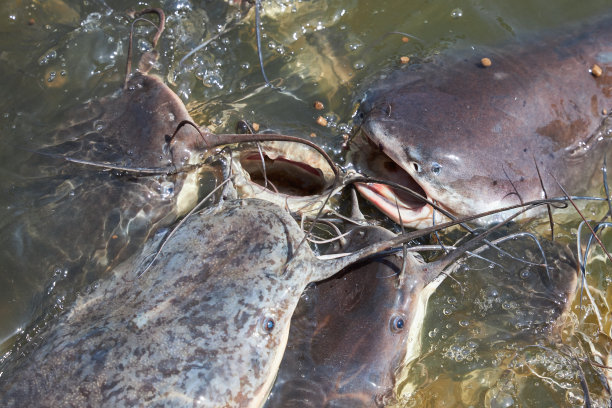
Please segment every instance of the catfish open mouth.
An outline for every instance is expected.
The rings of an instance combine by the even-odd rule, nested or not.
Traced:
[[[240,158],[240,163],[242,167],[249,175],[252,182],[280,194],[299,196],[316,195],[322,194],[326,188],[324,175],[320,169],[313,167],[306,163],[292,160],[282,156],[272,158],[266,153],[262,151],[262,153],[256,152],[247,154]]]
[[[236,176],[234,183],[239,194],[242,198],[251,197],[258,198],[273,202],[294,212],[303,213],[320,208],[317,203],[321,205],[334,186],[335,174],[329,163],[317,151],[301,143],[273,141],[256,144],[242,145],[232,163],[233,170]]]
[[[379,149],[375,147],[374,142],[362,131],[362,138],[366,139],[369,146],[359,145],[357,149],[353,150],[353,158],[357,167],[363,169],[365,173],[403,186],[413,191],[415,195],[403,190],[379,183],[357,183],[356,187],[360,194],[396,223],[409,227],[419,228],[431,225],[433,217],[433,208],[417,195],[431,201],[431,199],[423,188],[413,177]]]

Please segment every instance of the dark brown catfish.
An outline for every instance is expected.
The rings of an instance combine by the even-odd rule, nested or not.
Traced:
[[[588,189],[592,177],[608,148],[612,124],[608,116],[612,107],[612,15],[574,26],[564,27],[563,31],[534,35],[495,47],[483,46],[461,49],[450,49],[431,59],[416,62],[390,73],[368,90],[361,108],[363,119],[362,132],[374,148],[371,154],[361,154],[355,158],[364,171],[409,187],[457,217],[544,197],[544,188],[549,197],[563,195],[552,175],[572,194],[579,194]],[[396,203],[400,205],[403,224],[414,227],[432,225],[432,208],[416,198],[378,184],[361,184],[358,190],[397,223],[399,219]],[[481,61],[484,56],[493,63],[485,68]],[[543,180],[541,185],[538,168]]]
[[[365,260],[350,266],[331,278],[313,285],[305,290],[293,317],[287,348],[266,407],[284,407],[288,406],[313,407],[333,406],[362,407],[380,405],[392,399],[395,375],[408,349],[417,346],[409,342],[420,342],[419,335],[410,335],[411,319],[424,317],[414,313],[419,299],[430,276],[408,272],[406,284],[400,285],[398,279],[402,266],[402,258],[394,254]],[[364,247],[369,243],[391,238],[396,235],[380,226],[355,227],[346,238],[349,243],[341,249],[345,251],[353,251]]]

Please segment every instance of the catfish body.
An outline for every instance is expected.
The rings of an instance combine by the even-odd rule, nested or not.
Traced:
[[[374,148],[369,154],[356,153],[356,160],[366,172],[404,185],[438,204],[452,215],[465,216],[539,198],[563,195],[555,178],[572,194],[582,194],[590,187],[593,175],[600,168],[609,144],[612,122],[607,116],[612,110],[612,46],[608,40],[612,32],[612,15],[554,32],[534,35],[494,47],[486,46],[445,50],[439,55],[388,73],[368,90],[362,104],[363,132]],[[432,223],[432,210],[422,202],[392,189],[377,185],[362,184],[359,191],[390,217],[399,220],[395,203],[397,197],[403,223],[409,226],[424,226]],[[484,57],[490,58],[491,66],[485,68],[480,61]]]
[[[289,342],[267,405],[268,408],[292,406],[311,407],[334,406],[350,406],[354,407],[379,406],[392,399],[395,372],[402,361],[408,347],[410,319],[415,317],[410,308],[425,285],[425,277],[408,273],[409,285],[398,285],[398,276],[402,267],[402,258],[394,254],[365,260],[347,268],[331,278],[308,287],[303,294],[292,321]],[[346,238],[348,242],[342,251],[353,251],[364,247],[367,243],[387,239],[396,235],[381,226],[355,227]],[[420,340],[413,335],[412,340]]]
[[[309,282],[327,278],[346,265],[335,261],[317,261],[307,245],[298,245],[305,235],[289,214],[273,204],[254,199],[229,202],[189,218],[166,243],[156,262],[144,273],[152,251],[158,247],[156,242],[149,243],[144,252],[116,268],[111,276],[90,293],[82,296],[71,310],[59,318],[34,344],[24,358],[4,368],[0,390],[3,406],[33,405],[52,406],[70,405],[119,406],[149,405],[218,407],[223,406],[256,407],[262,404],[272,384],[286,345],[290,320],[301,293]]]

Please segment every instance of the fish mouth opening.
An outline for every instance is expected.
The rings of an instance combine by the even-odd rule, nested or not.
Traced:
[[[295,196],[299,196],[318,195],[323,193],[327,186],[323,173],[320,169],[313,167],[306,163],[296,161],[280,156],[273,158],[265,153],[253,152],[240,158],[240,163],[244,171],[248,173],[252,182],[277,193]]]
[[[257,145],[247,146],[240,151],[234,167],[242,177],[241,187],[244,196],[253,197],[257,196],[271,200],[286,198],[296,199],[304,197],[320,196],[328,192],[335,182],[335,173],[331,166],[321,154],[306,145],[294,142],[274,142],[259,142],[260,149]]]
[[[363,135],[369,146],[359,146],[355,156],[358,166],[367,169],[366,173],[376,175],[380,178],[403,186],[417,194],[415,194],[380,183],[357,183],[356,187],[360,194],[395,222],[410,227],[419,227],[430,223],[433,215],[433,209],[424,200],[415,195],[420,195],[423,199],[431,200],[424,188],[406,171],[380,150],[368,136]]]

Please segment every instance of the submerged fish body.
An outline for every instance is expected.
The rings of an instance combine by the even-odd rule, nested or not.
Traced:
[[[561,32],[495,48],[480,46],[467,49],[448,50],[430,60],[416,62],[387,75],[369,90],[362,105],[363,133],[373,148],[368,155],[358,148],[354,159],[370,174],[401,184],[434,201],[454,216],[465,216],[543,197],[537,165],[548,197],[563,195],[553,176],[572,194],[582,194],[590,185],[591,177],[600,166],[609,144],[612,122],[606,113],[612,111],[612,46],[608,40],[612,31],[612,17],[607,17]],[[432,224],[432,208],[404,193],[376,184],[360,184],[360,192],[390,217],[399,221],[396,199],[402,212],[401,217],[404,225],[418,227]],[[484,68],[479,61],[484,57],[490,58],[492,66]],[[603,70],[598,77],[589,72],[596,64]]]
[[[158,259],[148,271],[140,276],[156,245],[151,242],[144,252],[116,268],[111,276],[90,293],[81,297],[70,311],[64,315],[40,337],[40,345],[4,371],[0,388],[3,406],[30,405],[76,405],[133,406],[137,404],[183,406],[200,405],[210,407],[229,406],[256,407],[262,404],[272,384],[286,344],[291,317],[303,290],[309,282],[327,278],[358,258],[350,260],[318,261],[306,244],[299,245],[305,235],[291,216],[276,205],[256,199],[229,202],[189,218],[166,243]]]
[[[77,112],[73,123],[57,131],[51,138],[52,145],[41,151],[71,158],[131,168],[178,168],[187,163],[194,151],[202,145],[203,141],[195,128],[188,126],[182,127],[176,137],[171,152],[167,147],[169,136],[173,135],[179,124],[184,121],[193,121],[182,101],[158,76],[136,72],[128,81],[125,88],[114,95],[92,100],[80,109],[82,116]]]
[[[3,220],[3,232],[0,242],[4,273],[0,276],[0,282],[17,300],[1,310],[8,315],[1,320],[11,323],[0,329],[0,340],[12,334],[17,327],[24,327],[38,312],[32,306],[34,296],[60,271],[75,291],[135,252],[155,229],[169,225],[194,206],[197,201],[199,175],[196,170],[163,175],[164,168],[170,172],[200,158],[193,153],[200,136],[193,128],[182,127],[172,150],[164,150],[166,135],[172,135],[179,122],[191,119],[180,99],[158,77],[136,73],[130,80],[127,87],[116,95],[94,100],[83,106],[83,115],[74,114],[74,121],[50,135],[48,145],[30,156],[14,177],[8,196],[12,213]],[[66,161],[66,157],[75,159],[135,168],[159,168],[161,174],[142,177]]]

